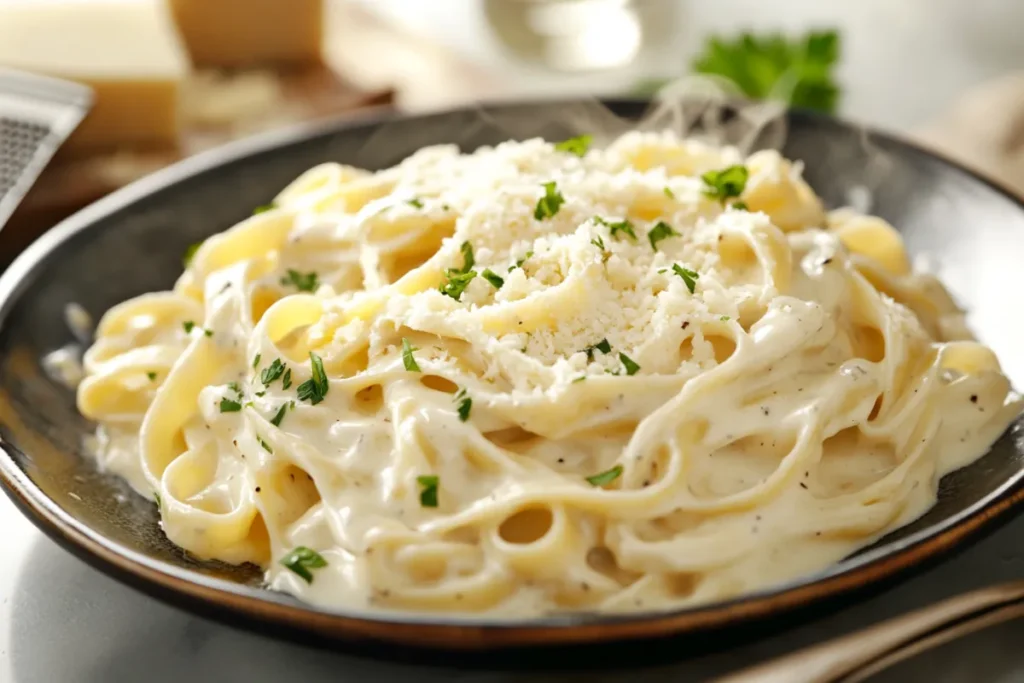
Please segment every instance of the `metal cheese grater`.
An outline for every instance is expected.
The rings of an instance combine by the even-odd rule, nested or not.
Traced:
[[[92,104],[92,91],[85,86],[61,80],[0,68],[0,230],[53,155],[87,114]]]

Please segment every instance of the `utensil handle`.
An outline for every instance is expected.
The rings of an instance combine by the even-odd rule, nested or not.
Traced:
[[[718,683],[854,683],[898,661],[984,627],[1024,615],[1024,582],[1014,582],[971,592],[839,638],[797,652],[719,679]]]

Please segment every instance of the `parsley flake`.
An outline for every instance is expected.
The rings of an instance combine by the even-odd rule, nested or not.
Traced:
[[[746,203],[742,201],[736,201],[732,203],[731,207],[736,210],[743,211],[750,211]]]
[[[721,321],[728,321],[731,319],[730,316],[726,315],[722,315],[720,318]]]
[[[620,352],[618,356],[624,367],[628,376],[634,375],[641,369],[639,365],[625,354]]]
[[[663,189],[663,194],[664,192],[665,196],[671,199],[675,199],[676,197],[673,191],[668,187],[666,185]]]
[[[436,475],[422,475],[417,477],[417,483],[421,486],[420,497],[421,506],[434,508],[438,507],[438,499],[439,477]]]
[[[696,271],[683,267],[678,264],[673,264],[672,269],[675,274],[682,278],[690,293],[695,293],[696,281],[701,276]]]
[[[273,210],[277,208],[276,203],[272,202],[267,204],[258,206],[253,209],[252,215],[256,215],[267,212]]]
[[[268,366],[261,372],[261,380],[264,385],[268,386],[274,381],[283,375],[285,370],[285,366],[278,357]]]
[[[464,422],[468,421],[472,405],[472,399],[468,397],[465,389],[461,389],[459,393],[456,394],[455,399],[458,403],[457,410],[460,421]]]
[[[302,273],[293,269],[288,269],[286,277],[282,277],[280,281],[281,285],[294,285],[299,291],[314,292],[319,286],[318,275],[316,272]]]
[[[581,157],[585,155],[591,144],[593,139],[591,135],[585,134],[556,143],[554,146],[557,151],[566,152]]]
[[[261,358],[261,354],[257,353],[255,357],[252,364],[252,368],[255,370],[259,365]]]
[[[189,268],[193,260],[196,253],[204,242],[198,242],[190,245],[183,254],[182,260],[184,268]]]
[[[270,423],[279,428],[289,408],[294,406],[294,402],[289,402],[281,405],[278,411],[270,421]]]
[[[475,264],[475,260],[473,248],[470,242],[466,241],[460,246],[460,250],[463,256],[464,261],[462,269],[457,272],[467,273],[472,269]]]
[[[183,326],[184,330],[186,334],[190,334],[193,329],[194,329],[195,325],[194,321],[188,320],[189,321],[184,321]]]
[[[313,405],[320,403],[328,393],[329,385],[323,366],[321,357],[310,351],[312,378],[299,385],[297,389],[298,397],[300,401],[308,401]]]
[[[282,384],[283,384],[282,388],[286,390],[289,389],[292,383],[291,378],[291,370],[289,367],[285,372],[282,379]]]
[[[299,576],[309,584],[313,582],[313,573],[309,570],[323,568],[329,565],[327,561],[317,552],[305,546],[299,546],[294,549],[281,560],[281,564]]]
[[[749,172],[746,166],[740,165],[734,165],[724,169],[708,171],[700,177],[706,186],[703,191],[704,195],[710,198],[715,199],[724,204],[729,199],[739,197],[744,190],[749,177]]]
[[[577,377],[572,380],[572,383],[576,383],[581,382],[587,379],[587,375],[584,374]]]
[[[418,209],[422,209],[424,205],[421,199],[417,198],[414,198],[406,201],[406,203]]]
[[[485,269],[480,275],[498,290],[504,285],[504,279],[489,269]]]
[[[146,372],[147,376],[150,381],[155,381],[157,377],[157,373],[155,372]]]
[[[542,220],[552,217],[557,214],[565,200],[563,195],[558,191],[556,183],[553,181],[542,184],[546,194],[539,200],[535,208],[534,214],[535,220]]]
[[[412,347],[407,338],[402,338],[402,351],[403,363],[406,370],[412,372],[422,372],[416,361],[413,352],[419,349]]]
[[[273,454],[274,452],[270,445],[263,439],[261,437],[257,437],[257,441],[258,440],[262,448],[268,452],[268,453]]]
[[[161,496],[159,492],[154,492],[153,494],[155,503],[158,510],[162,509],[162,501]]]
[[[476,271],[471,270],[467,272],[459,272],[452,269],[446,269],[445,274],[448,280],[440,289],[442,293],[458,301],[468,285],[477,275]]]
[[[622,465],[616,465],[610,469],[595,475],[586,478],[587,482],[594,486],[603,487],[617,479],[622,474],[623,470]]]
[[[616,222],[612,222],[600,217],[594,217],[593,221],[610,229],[610,237],[616,237],[619,232],[625,233],[634,241],[638,240],[633,225],[627,218]]]
[[[220,412],[224,413],[241,411],[242,407],[241,403],[226,398],[222,398],[220,404],[219,403]]]
[[[648,236],[652,249],[656,251],[658,242],[671,237],[680,235],[672,227],[663,221],[659,221],[648,233]]]
[[[512,272],[516,267],[521,268],[524,263],[535,254],[532,250],[527,252],[524,256],[516,261],[514,265],[509,267],[508,272]]]

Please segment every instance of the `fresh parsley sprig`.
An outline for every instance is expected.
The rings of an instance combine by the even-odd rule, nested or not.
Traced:
[[[305,546],[298,546],[290,552],[281,560],[281,564],[299,576],[308,583],[311,584],[314,579],[311,569],[319,569],[328,566],[327,561],[317,552]]]
[[[300,401],[309,401],[313,406],[323,401],[329,390],[329,383],[323,366],[322,359],[316,354],[310,351],[312,377],[298,386],[297,391],[298,397]]]
[[[565,140],[554,145],[556,150],[569,153],[581,157],[585,155],[589,148],[593,140],[593,136],[584,134],[576,137]]]
[[[539,221],[555,216],[559,211],[565,201],[564,197],[558,189],[555,181],[543,183],[544,192],[544,196],[539,199],[534,212],[535,219]]]

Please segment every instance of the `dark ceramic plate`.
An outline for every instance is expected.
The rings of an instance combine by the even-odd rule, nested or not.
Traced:
[[[257,569],[196,562],[170,544],[159,530],[154,507],[112,478],[98,474],[79,446],[91,426],[77,414],[72,391],[47,378],[39,362],[44,354],[75,340],[64,321],[64,305],[75,301],[96,318],[114,304],[139,293],[169,288],[181,270],[181,255],[189,244],[234,225],[311,165],[332,159],[370,168],[388,167],[424,144],[456,142],[466,149],[512,137],[539,135],[556,140],[578,132],[559,123],[579,102],[495,106],[486,112],[462,110],[420,117],[339,122],[254,139],[191,159],[118,192],[63,222],[21,255],[0,280],[0,474],[8,495],[44,532],[100,570],[169,602],[241,625],[306,638],[386,640],[412,644],[467,648],[590,642],[719,629],[784,613],[900,574],[959,545],[1024,498],[1024,449],[1014,428],[979,461],[942,479],[938,504],[922,518],[824,572],[732,601],[669,613],[620,616],[576,614],[500,623],[485,618],[383,614],[370,618],[319,609],[262,589]],[[791,113],[784,152],[806,162],[807,179],[831,206],[848,203],[850,192],[873,191],[872,210],[901,228],[912,253],[932,255],[957,298],[972,311],[971,322],[981,338],[995,348],[1016,386],[1024,386],[1024,324],[1008,304],[1015,295],[1003,283],[1015,281],[1024,258],[1024,211],[1018,200],[968,172],[908,144],[819,116]],[[613,112],[628,118],[642,114],[642,102],[610,102]]]

